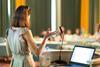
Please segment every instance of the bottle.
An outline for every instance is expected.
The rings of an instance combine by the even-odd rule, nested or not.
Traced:
[[[91,60],[90,64],[90,67],[92,67],[93,62]]]
[[[48,50],[48,47],[46,48],[45,49],[40,55],[40,66],[43,67],[49,67],[51,63],[50,54]]]

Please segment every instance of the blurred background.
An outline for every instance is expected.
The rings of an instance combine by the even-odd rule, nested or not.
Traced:
[[[44,30],[48,30],[46,29],[51,28],[52,31],[56,30],[60,27],[58,26],[62,26],[66,29],[70,29],[73,33],[76,28],[80,28],[83,34],[85,33],[86,34],[94,34],[96,32],[96,28],[99,23],[100,25],[100,0],[0,0],[0,35],[1,37],[5,37],[6,33],[5,33],[7,29],[8,29],[10,24],[10,20],[16,8],[21,5],[26,5],[30,6],[31,10],[32,8],[31,21],[31,27],[33,35],[40,35],[40,33]]]
[[[40,44],[43,39],[43,35],[44,36],[49,32],[59,30],[60,25],[61,26],[64,34],[64,38],[62,42],[62,40],[61,36],[58,35],[50,37],[48,40],[47,45],[48,48],[57,49],[59,49],[59,45],[62,45],[62,49],[67,50],[66,54],[67,56],[71,55],[67,53],[71,53],[74,46],[75,45],[91,46],[96,48],[95,58],[99,58],[99,61],[97,61],[98,64],[99,66],[97,67],[100,67],[100,59],[100,0],[0,0],[0,50],[0,59],[4,58],[6,60],[11,60],[11,54],[9,50],[8,44],[6,39],[7,35],[7,32],[10,26],[11,17],[12,17],[17,7],[21,5],[27,5],[32,9],[31,16],[31,27],[32,33],[34,37],[34,40],[37,45],[41,45]],[[1,59],[0,61],[0,67],[9,67],[10,63],[1,62]],[[34,53],[33,55],[33,60],[34,58],[37,63],[39,61],[39,57],[34,56]],[[51,54],[53,58],[54,55],[52,54]],[[65,43],[62,43],[63,41]],[[65,56],[65,54],[62,55]],[[66,58],[69,59],[69,57]],[[55,55],[56,57],[56,54]]]

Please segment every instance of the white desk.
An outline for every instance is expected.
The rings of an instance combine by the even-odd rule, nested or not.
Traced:
[[[45,62],[47,66],[48,65],[52,62],[58,60],[59,60],[60,50],[50,49],[46,50],[44,50],[44,52],[42,56],[40,56],[40,64],[45,64]],[[72,50],[61,50],[61,60],[67,62],[65,63],[69,63],[72,52]],[[97,65],[95,65],[92,67],[99,66],[100,66],[100,64],[97,64],[96,63],[98,62],[94,63],[92,63]],[[46,59],[46,57],[49,57],[49,60]],[[99,60],[98,63],[99,62],[100,62]],[[44,56],[43,57],[43,55],[44,55]],[[96,57],[96,59],[97,59],[97,58]],[[100,58],[99,59],[100,61]],[[93,58],[93,60],[94,60],[94,59]]]

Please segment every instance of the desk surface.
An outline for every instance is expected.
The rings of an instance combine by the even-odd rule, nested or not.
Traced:
[[[70,42],[72,41],[66,42],[61,43],[63,42],[50,41],[46,41],[48,42],[46,43],[48,47],[49,45],[52,49],[52,47],[55,49],[60,49],[57,47],[61,46],[61,44],[63,49],[71,51],[69,50],[72,50],[75,45],[80,45],[84,46],[95,47],[97,49],[95,50],[99,52],[100,50],[100,43],[98,42]],[[39,45],[40,43],[41,45],[41,41],[35,41],[35,43]],[[62,45],[62,44],[63,44],[64,45]]]
[[[51,60],[51,61],[55,61],[54,60],[59,58],[59,52],[60,50],[58,49],[49,49],[44,51],[45,53],[43,54],[48,57],[49,55]],[[72,50],[61,50],[61,52],[62,52],[61,55],[62,56],[61,59],[67,62],[69,61],[69,58],[71,55]],[[100,59],[99,57],[97,58],[93,58],[92,62],[94,63],[92,64],[96,64],[98,66],[100,66]],[[42,58],[42,63],[43,61],[43,56]],[[98,53],[98,52],[97,51],[97,53]],[[48,55],[46,55],[46,54],[47,54]],[[45,57],[44,56],[44,58],[45,58]],[[67,59],[67,60],[66,61],[66,59]],[[93,67],[94,67],[94,66],[93,65]],[[98,64],[99,64],[99,65],[98,65]]]

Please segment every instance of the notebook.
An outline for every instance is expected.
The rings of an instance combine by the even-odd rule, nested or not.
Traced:
[[[91,61],[95,52],[95,48],[91,47],[81,46],[75,46],[72,53],[70,60],[70,62],[69,66],[64,66],[67,67],[90,67]]]

